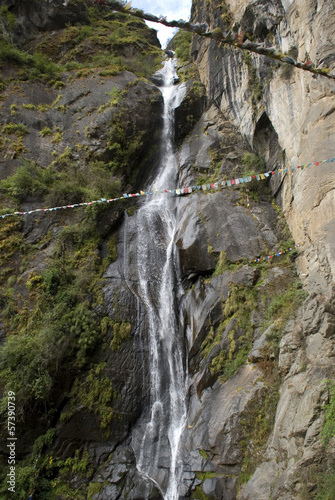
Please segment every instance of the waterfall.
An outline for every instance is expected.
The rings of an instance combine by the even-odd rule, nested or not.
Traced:
[[[137,216],[137,261],[139,280],[138,294],[146,310],[149,353],[150,387],[150,410],[146,416],[147,420],[142,422],[133,441],[133,446],[139,473],[156,485],[165,500],[177,500],[182,470],[179,455],[179,445],[186,418],[184,349],[181,301],[183,291],[181,286],[178,251],[174,242],[176,229],[174,200],[170,195],[163,196],[149,197],[149,199],[139,210]],[[173,145],[173,108],[177,105],[181,90],[173,84],[175,75],[175,61],[171,59],[166,61],[162,73],[164,77],[164,85],[161,89],[164,100],[164,121],[158,173],[149,190],[172,188],[176,184],[177,168]]]

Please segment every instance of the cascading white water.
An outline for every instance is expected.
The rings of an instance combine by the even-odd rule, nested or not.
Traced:
[[[150,401],[151,407],[148,420],[141,428],[141,437],[137,439],[134,448],[138,471],[157,486],[165,500],[178,500],[178,488],[182,472],[179,457],[179,445],[186,418],[184,352],[180,303],[182,288],[179,273],[179,262],[178,251],[174,243],[176,227],[174,200],[170,195],[160,196],[152,198],[139,209],[137,217],[138,249],[137,259],[139,278],[139,295],[146,308],[148,329],[150,380]],[[177,165],[173,150],[173,110],[178,94],[178,88],[172,84],[176,75],[174,60],[167,60],[162,71],[166,82],[161,90],[164,98],[164,117],[163,134],[158,174],[149,191],[170,188],[175,185],[177,174]]]

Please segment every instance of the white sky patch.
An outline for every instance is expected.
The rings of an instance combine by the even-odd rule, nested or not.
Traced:
[[[184,20],[189,20],[191,9],[192,0],[132,0],[131,3],[132,7],[141,9],[145,12],[153,14],[153,15],[166,17],[168,21],[181,19]],[[165,48],[167,41],[176,33],[176,29],[166,27],[158,23],[147,22],[148,25],[158,31],[158,37],[163,48]]]

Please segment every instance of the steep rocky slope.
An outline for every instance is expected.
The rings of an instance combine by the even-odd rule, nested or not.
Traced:
[[[187,418],[180,449],[183,470],[179,488],[179,498],[239,500],[330,498],[335,460],[334,437],[325,445],[324,437],[333,437],[331,412],[325,419],[325,405],[335,397],[326,380],[333,380],[335,317],[333,277],[334,257],[334,162],[281,174],[232,189],[199,191],[175,199],[176,237],[184,295],[177,307],[184,321]],[[17,436],[16,498],[26,498],[32,489],[36,498],[66,499],[162,498],[159,488],[138,473],[133,448],[134,430],[149,410],[149,379],[147,315],[138,290],[140,280],[136,257],[139,245],[137,205],[130,199],[115,203],[1,219],[1,379],[3,423],[7,417],[7,390],[16,392]],[[1,213],[111,198],[146,188],[157,167],[163,102],[159,89],[147,78],[159,67],[155,59],[162,58],[154,33],[138,20],[83,1],[70,1],[68,5],[58,2],[5,2],[0,14],[3,28],[1,43]],[[175,111],[175,134],[180,186],[195,186],[334,157],[334,84],[328,80],[195,36],[191,51],[193,62],[180,64],[179,73],[183,98]],[[192,21],[242,32],[244,36],[275,45],[283,52],[293,51],[296,58],[334,67],[334,8],[329,1],[193,1]],[[250,261],[292,247],[295,242],[302,245],[296,250],[260,263]],[[1,427],[2,470],[7,467],[6,426]],[[168,444],[157,467],[166,475],[169,450]],[[5,499],[7,485],[3,482],[1,492]],[[35,459],[41,474],[36,477]]]
[[[276,199],[282,208],[295,240],[302,244],[297,261],[299,273],[309,297],[294,322],[290,322],[285,329],[280,344],[278,368],[281,374],[280,396],[273,429],[265,451],[263,461],[245,487],[240,490],[239,498],[311,498],[327,479],[315,476],[315,472],[333,464],[333,450],[330,444],[326,452],[319,438],[323,420],[320,411],[327,398],[324,388],[324,380],[333,377],[334,294],[333,290],[334,212],[333,186],[334,182],[334,171],[331,163],[298,173],[289,171],[280,182],[271,181],[270,185]],[[227,119],[239,129],[255,152],[261,154],[270,170],[324,160],[334,157],[334,84],[322,78],[314,78],[302,71],[278,66],[261,57],[222,47],[215,42],[203,40],[198,37],[193,44],[193,56],[209,96]],[[219,26],[227,31],[229,28],[267,44],[275,44],[280,51],[294,53],[297,60],[305,61],[310,58],[314,63],[334,68],[334,6],[329,2],[261,2],[261,1],[193,2],[192,20],[209,23],[210,29]],[[320,462],[325,466],[318,469]]]

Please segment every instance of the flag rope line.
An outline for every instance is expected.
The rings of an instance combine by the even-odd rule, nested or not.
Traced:
[[[160,17],[144,12],[140,9],[130,7],[130,4],[124,4],[117,0],[95,0],[94,3],[101,4],[109,6],[112,10],[128,14],[149,21],[161,24],[168,27],[177,28],[197,34],[237,48],[245,50],[274,59],[293,66],[303,70],[322,75],[335,80],[335,74],[331,74],[329,68],[321,68],[317,67],[309,60],[303,63],[297,61],[287,54],[282,53],[274,47],[265,47],[263,43],[252,42],[248,39],[243,41],[243,33],[235,33],[230,30],[226,33],[218,27],[209,32],[207,23],[191,23],[187,21],[179,20],[167,21],[165,17]]]
[[[300,247],[302,245],[298,244],[297,244],[285,250],[281,250],[277,252],[275,252],[271,255],[265,256],[266,257],[255,258],[251,260],[249,260],[249,263],[255,263],[267,261],[272,258],[281,256],[285,253],[293,250]],[[252,210],[248,194],[249,190],[247,188],[247,208],[252,216],[254,217],[252,218],[258,219],[258,218]]]
[[[56,207],[35,209],[28,211],[17,211],[0,215],[0,218],[5,218],[11,216],[21,216],[41,212],[47,212],[83,206],[90,206],[99,203],[109,203],[125,199],[143,196],[150,196],[158,194],[170,194],[174,196],[178,196],[191,193],[197,191],[205,191],[213,189],[220,189],[235,186],[253,181],[265,180],[265,179],[270,178],[277,173],[286,173],[291,170],[298,170],[302,171],[306,168],[313,166],[318,166],[325,163],[335,162],[335,158],[328,159],[298,166],[275,170],[249,176],[239,177],[233,179],[217,181],[217,182],[191,186],[183,188],[172,189],[155,189],[151,192],[141,190],[140,192],[129,194],[125,193],[119,197],[110,199],[102,198],[97,200],[86,202],[65,205]]]
[[[275,257],[278,257],[282,255],[287,252],[294,250],[297,248],[298,248],[302,245],[299,244],[297,244],[285,250],[282,250],[278,252],[275,252],[272,254],[264,257],[256,258],[249,260],[249,263],[255,263],[267,261]]]

